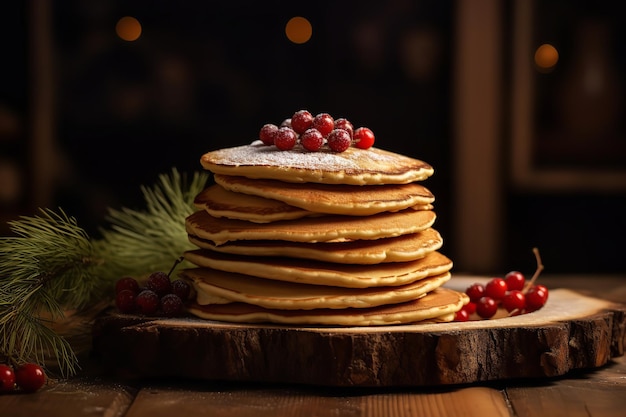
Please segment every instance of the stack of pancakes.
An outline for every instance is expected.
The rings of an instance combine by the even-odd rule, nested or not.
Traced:
[[[438,251],[443,243],[440,234],[432,227],[436,217],[433,209],[434,195],[420,183],[433,174],[433,168],[425,162],[376,148],[366,149],[350,148],[341,154],[328,151],[309,152],[299,146],[286,152],[257,142],[249,145],[218,150],[202,155],[201,165],[213,173],[214,182],[195,198],[197,211],[185,220],[190,241],[199,248],[186,252],[185,258],[196,266],[182,271],[181,276],[192,284],[195,291],[195,299],[189,310],[192,314],[207,319],[233,322],[265,322],[318,325],[378,325],[452,320],[455,314],[467,301],[466,295],[441,287],[450,278],[451,260]]]

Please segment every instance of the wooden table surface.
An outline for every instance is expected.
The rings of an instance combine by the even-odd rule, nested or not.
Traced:
[[[0,417],[93,417],[228,416],[236,417],[291,416],[386,416],[394,417],[413,416],[473,416],[486,417],[499,416],[602,417],[626,415],[626,357],[618,357],[602,368],[575,372],[555,379],[506,381],[483,384],[426,388],[392,388],[382,389],[322,388],[318,387],[183,381],[175,380],[126,380],[122,378],[112,379],[99,372],[98,365],[88,366],[82,374],[70,380],[49,382],[43,389],[33,394],[0,395]],[[597,277],[579,276],[547,276],[541,281],[550,288],[570,288],[592,296],[626,304],[626,276]]]

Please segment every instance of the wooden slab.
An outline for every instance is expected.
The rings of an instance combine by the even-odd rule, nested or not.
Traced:
[[[590,297],[566,289],[551,289],[548,303],[543,309],[530,314],[514,317],[472,322],[374,327],[297,327],[273,325],[245,325],[205,321],[194,318],[154,319],[110,313],[98,319],[94,327],[94,353],[110,368],[128,376],[149,377],[180,377],[212,381],[236,381],[307,384],[327,386],[365,386],[386,387],[461,384],[517,378],[539,378],[560,376],[573,369],[591,369],[605,365],[611,358],[623,355],[626,338],[626,306]],[[454,277],[450,286],[466,287],[470,282]]]

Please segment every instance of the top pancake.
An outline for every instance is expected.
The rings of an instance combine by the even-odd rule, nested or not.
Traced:
[[[200,160],[202,167],[216,174],[242,176],[258,179],[270,179],[298,183],[308,182],[328,184],[367,185],[396,184],[405,184],[426,179],[434,173],[433,167],[422,161],[406,156],[376,148],[364,150],[352,146],[344,152],[338,153],[328,150],[313,152],[305,150],[299,144],[291,150],[281,151],[274,146],[267,146],[258,141],[248,145],[222,149],[209,152],[203,155]]]
[[[418,183],[402,184],[392,184],[384,187],[372,186],[313,184],[305,185],[273,180],[259,179],[253,180],[245,177],[235,176],[227,176],[216,174],[214,178],[216,182],[226,189],[235,192],[284,202],[290,206],[317,213],[336,214],[359,216],[365,216],[386,211],[398,211],[412,206],[429,204],[434,201],[434,197],[430,191]]]

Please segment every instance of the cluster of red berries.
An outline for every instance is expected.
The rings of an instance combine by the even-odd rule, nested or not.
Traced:
[[[34,363],[26,363],[14,368],[5,364],[0,364],[0,393],[21,392],[31,393],[40,389],[46,383],[46,375],[42,367]]]
[[[284,120],[280,126],[273,124],[266,124],[260,129],[259,138],[265,145],[274,145],[281,150],[289,150],[294,148],[298,142],[308,151],[318,151],[326,144],[333,152],[343,152],[353,145],[361,149],[369,149],[374,143],[375,137],[372,131],[366,127],[360,127],[355,130],[351,122],[344,118],[334,119],[329,113],[320,113],[314,116],[307,110],[296,111],[290,118]]]
[[[162,315],[166,317],[173,317],[178,316],[184,311],[184,303],[189,297],[191,290],[190,285],[185,281],[180,279],[171,281],[169,275],[163,272],[158,271],[149,275],[144,288],[140,287],[139,282],[132,277],[125,277],[121,278],[116,282],[115,289],[115,302],[119,311],[123,313],[136,313],[151,316],[158,315]]]
[[[527,283],[523,274],[518,271],[511,271],[502,278],[493,278],[485,284],[475,283],[469,286],[465,292],[471,301],[456,313],[455,321],[468,321],[474,312],[481,319],[488,319],[495,316],[499,308],[506,310],[508,316],[529,313],[540,309],[546,304],[548,297],[548,289],[543,285],[537,285],[532,282]]]

